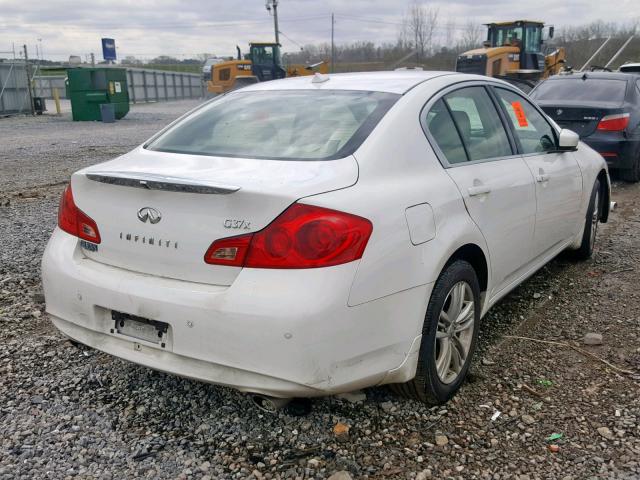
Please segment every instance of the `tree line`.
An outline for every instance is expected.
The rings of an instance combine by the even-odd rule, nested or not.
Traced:
[[[486,37],[486,27],[470,19],[462,21],[443,18],[438,8],[413,0],[407,8],[398,27],[397,36],[394,42],[378,43],[368,40],[336,44],[334,48],[335,71],[380,70],[401,67],[419,66],[426,69],[445,70],[455,70],[456,57],[461,53],[481,46]],[[579,69],[607,38],[611,39],[591,64],[604,66],[627,39],[633,35],[638,34],[612,66],[616,67],[627,60],[640,61],[640,17],[619,23],[596,21],[580,26],[555,26],[555,36],[545,40],[544,49],[552,50],[562,45],[566,51],[567,64]],[[305,45],[298,51],[284,53],[284,63],[314,63],[331,60],[331,46],[329,42]],[[149,60],[150,64],[164,65],[195,64],[202,63],[209,54],[199,54],[193,58],[179,59],[168,56],[162,56]],[[121,63],[132,65],[141,65],[142,61],[133,57],[126,57]]]
[[[372,40],[335,45],[335,62],[336,72],[357,68],[359,63],[371,69],[377,66],[383,69],[412,66],[438,70],[454,70],[458,54],[481,46],[487,35],[486,27],[469,19],[459,26],[441,19],[438,9],[414,2],[407,10],[394,43],[375,44]],[[558,47],[565,47],[567,65],[579,69],[604,42],[610,36],[606,45],[590,64],[604,66],[630,37],[635,36],[622,53],[610,67],[615,68],[627,61],[640,61],[640,17],[621,23],[596,21],[580,26],[555,26],[554,38],[545,38],[543,51],[551,51]],[[290,63],[313,63],[331,58],[331,46],[328,42],[319,44],[305,45],[301,51],[285,55]]]

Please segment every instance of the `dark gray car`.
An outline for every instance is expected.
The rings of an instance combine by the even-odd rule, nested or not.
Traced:
[[[628,181],[636,182],[640,180],[640,76],[635,74],[612,72],[577,72],[571,74],[554,76],[538,84],[530,95],[557,124],[579,134],[582,140],[603,156],[611,169],[619,170],[621,177]]]

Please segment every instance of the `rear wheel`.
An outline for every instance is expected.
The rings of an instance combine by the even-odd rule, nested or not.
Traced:
[[[418,400],[431,405],[441,404],[449,400],[461,386],[467,374],[476,345],[480,315],[480,289],[476,274],[472,266],[466,261],[458,260],[449,265],[440,276],[435,285],[429,303],[423,328],[421,345],[416,374],[413,380],[403,384],[396,384],[391,386],[394,391],[406,397]]]
[[[600,220],[602,199],[600,185],[600,181],[596,179],[591,195],[590,201],[585,220],[582,241],[580,247],[572,253],[575,258],[581,260],[586,260],[592,256],[596,240],[598,224]]]
[[[634,161],[632,167],[627,169],[620,170],[620,176],[624,181],[631,182],[636,182],[640,181],[640,155]]]

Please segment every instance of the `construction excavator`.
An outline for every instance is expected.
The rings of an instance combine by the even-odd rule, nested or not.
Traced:
[[[478,74],[510,80],[535,82],[561,72],[564,67],[566,54],[563,46],[545,51],[543,35],[546,33],[547,38],[552,38],[554,33],[554,26],[549,26],[546,30],[543,22],[524,20],[511,21],[485,24],[488,28],[487,40],[483,43],[483,47],[465,52],[457,57],[456,68],[457,72]]]
[[[323,61],[312,65],[295,64],[289,65],[283,65],[280,49],[280,44],[269,42],[254,42],[249,44],[249,53],[243,56],[239,47],[237,47],[237,59],[225,61],[212,65],[210,80],[206,83],[209,94],[221,94],[254,83],[295,76],[312,75],[317,72],[322,73],[328,73],[328,63]]]

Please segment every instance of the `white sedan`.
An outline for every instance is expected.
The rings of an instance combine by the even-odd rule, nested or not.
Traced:
[[[442,72],[405,71],[302,77],[261,83],[221,96],[192,111],[128,154],[74,173],[61,201],[58,223],[43,257],[42,272],[48,314],[58,329],[78,342],[147,367],[252,393],[264,406],[276,398],[330,394],[390,383],[403,394],[433,404],[445,402],[459,389],[469,368],[482,316],[501,298],[565,249],[584,259],[592,255],[598,222],[607,222],[611,186],[605,161],[569,130],[561,130],[525,95],[502,80]]]

